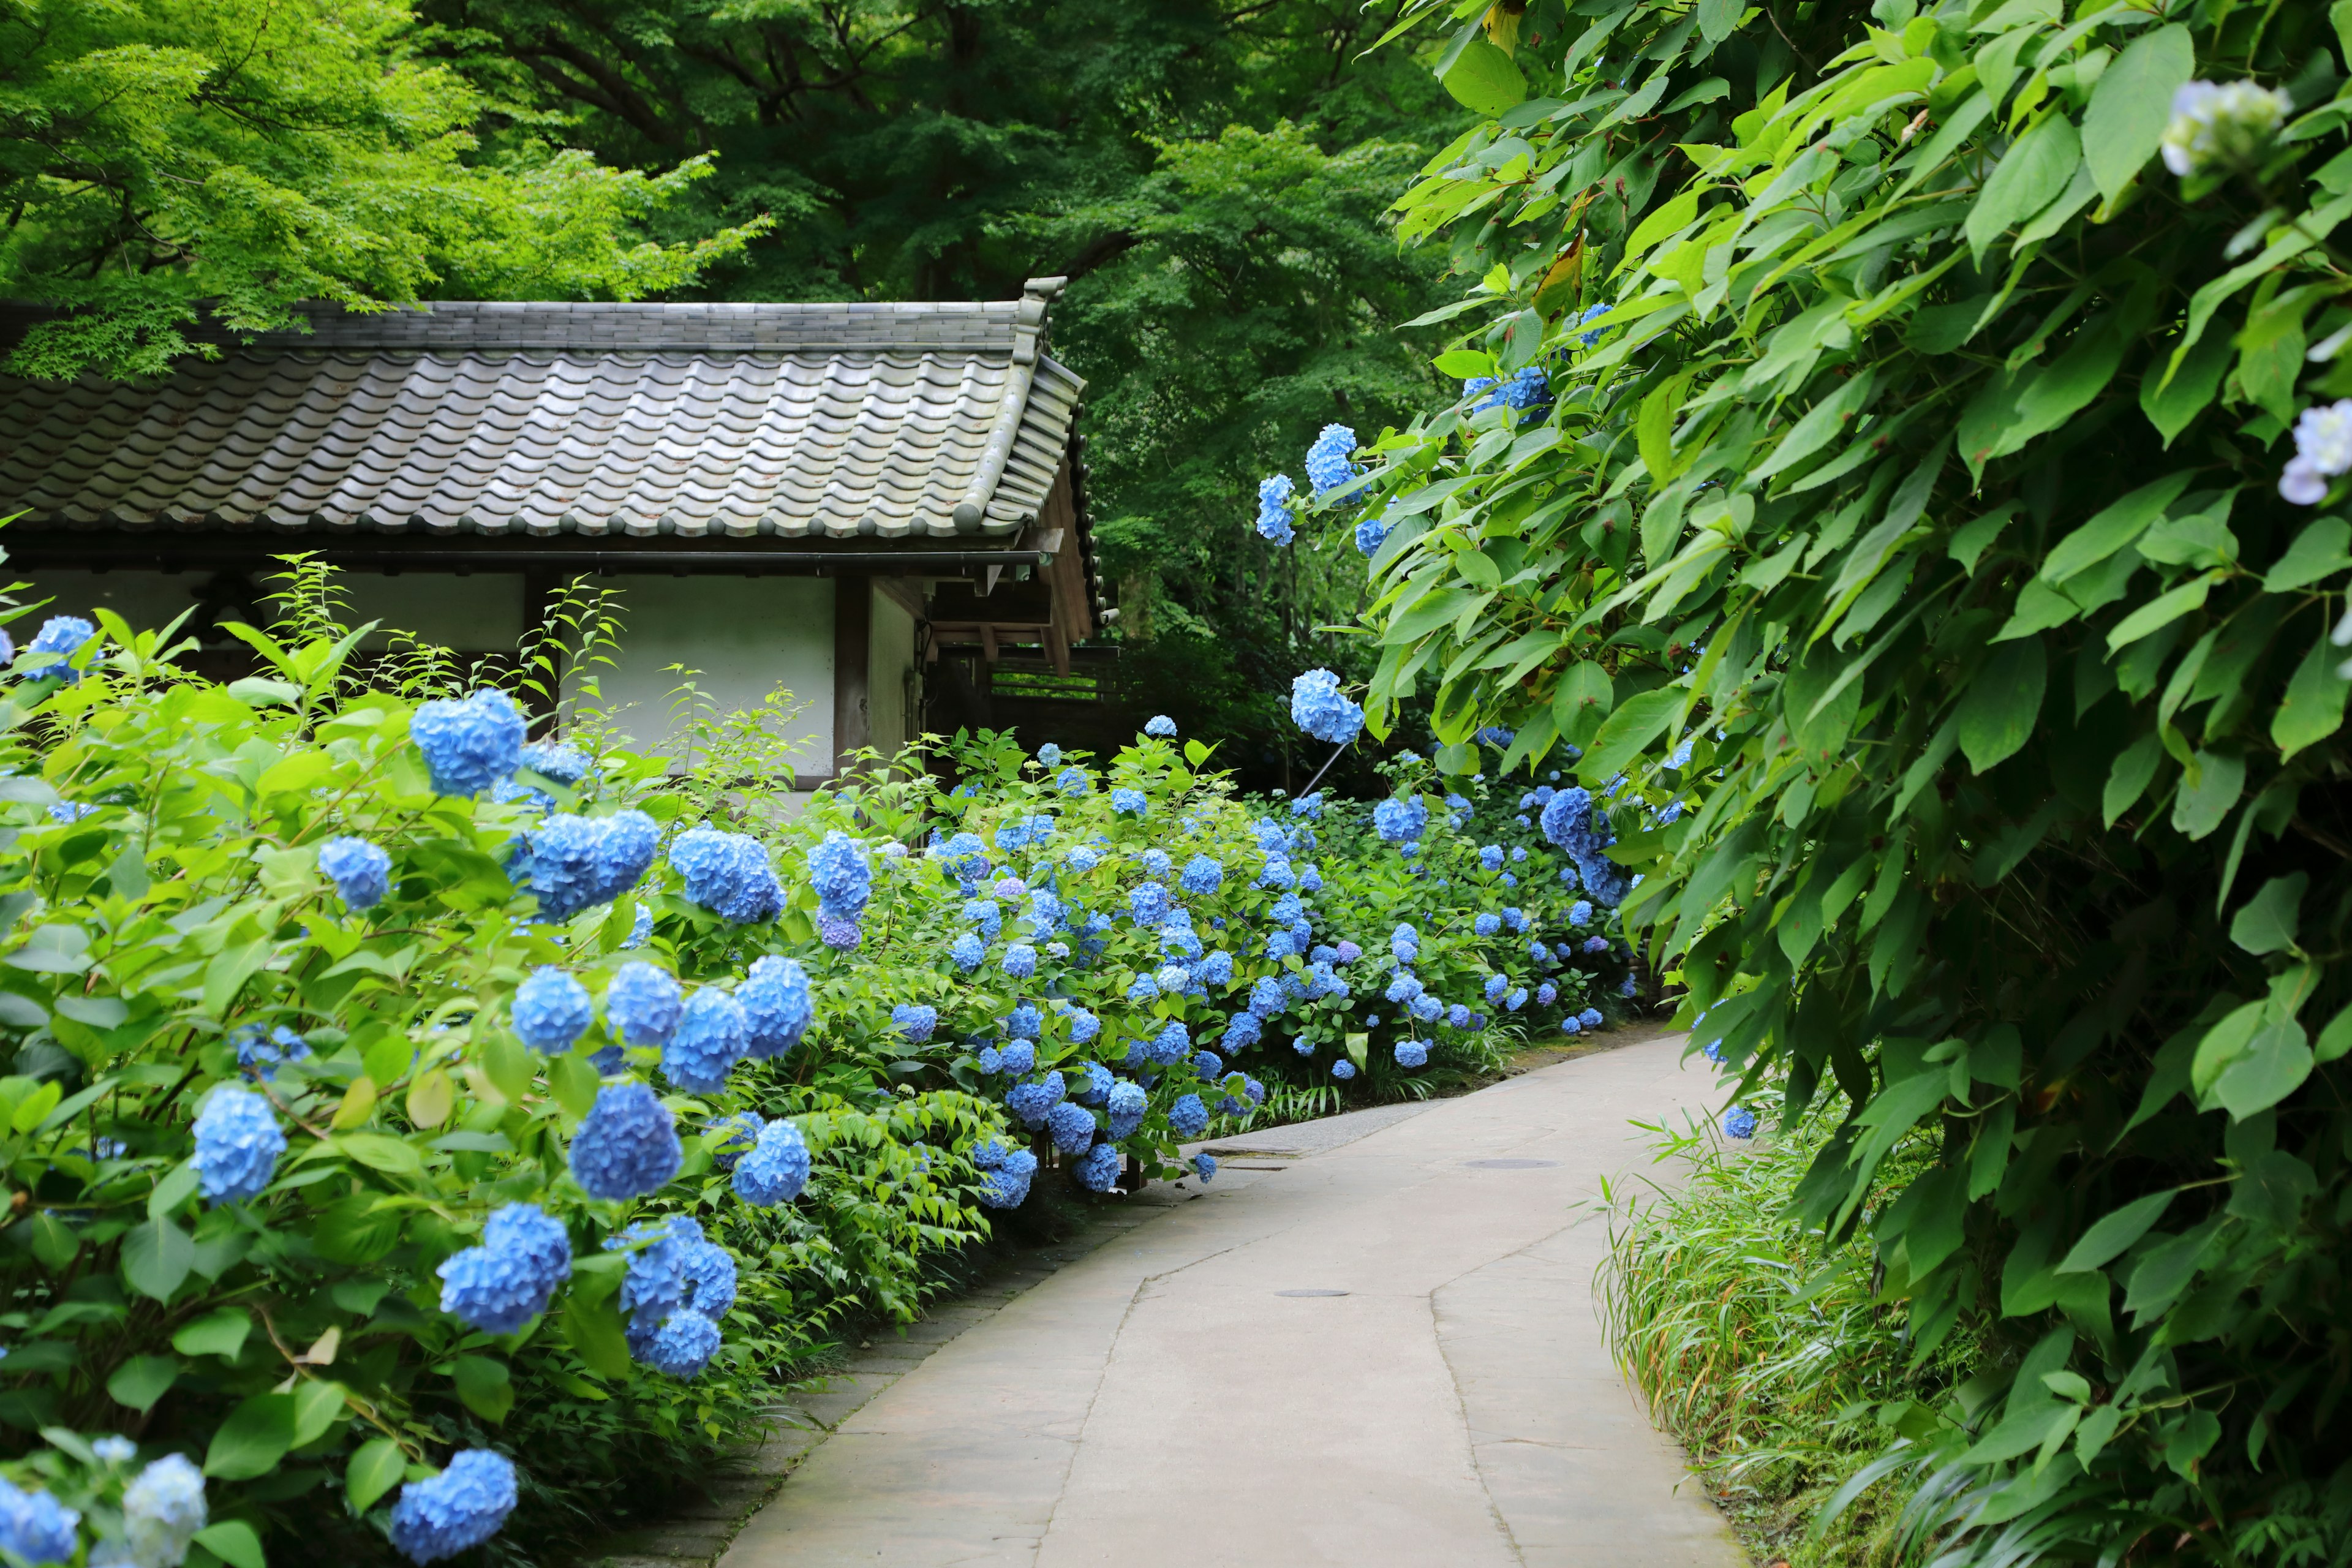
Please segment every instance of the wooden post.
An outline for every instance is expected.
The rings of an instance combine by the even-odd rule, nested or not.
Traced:
[[[845,777],[853,766],[852,754],[870,742],[870,679],[871,584],[864,575],[844,575],[835,579],[834,691],[833,734],[835,747],[835,777]]]

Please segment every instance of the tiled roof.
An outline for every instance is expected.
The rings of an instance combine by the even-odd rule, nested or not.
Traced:
[[[26,523],[146,533],[176,529],[471,534],[1007,541],[1037,515],[1066,456],[1083,381],[1045,354],[1045,306],[1061,284],[1034,279],[1022,300],[998,303],[646,305],[449,303],[362,316],[323,306],[310,317],[311,331],[267,333],[247,344],[222,335],[219,360],[185,359],[161,381],[126,384],[88,376],[68,385],[0,377],[0,515],[23,510]],[[16,341],[37,312],[0,310],[0,345]]]

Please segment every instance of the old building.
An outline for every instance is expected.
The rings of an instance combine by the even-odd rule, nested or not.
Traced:
[[[583,574],[621,590],[623,656],[600,682],[624,729],[650,744],[664,734],[677,666],[725,706],[753,706],[780,686],[800,700],[798,788],[813,787],[862,744],[889,749],[926,728],[986,719],[996,666],[1009,648],[1027,670],[1071,677],[1074,648],[1108,619],[1089,540],[1077,377],[1047,354],[1047,309],[1063,280],[1034,279],[1018,301],[977,303],[664,305],[446,303],[367,315],[317,309],[303,331],[212,337],[218,357],[186,360],[154,383],[0,381],[0,509],[10,563],[63,613],[111,607],[135,626],[160,626],[185,610],[216,661],[239,657],[217,623],[267,618],[256,606],[278,555],[313,550],[345,570],[355,620],[380,620],[465,655],[509,653],[562,583]],[[36,312],[0,310],[0,342],[14,342]]]

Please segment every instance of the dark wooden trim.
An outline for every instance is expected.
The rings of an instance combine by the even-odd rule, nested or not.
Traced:
[[[851,755],[870,742],[872,585],[866,577],[845,575],[835,579],[834,645],[834,737],[836,775],[848,773],[852,767]]]

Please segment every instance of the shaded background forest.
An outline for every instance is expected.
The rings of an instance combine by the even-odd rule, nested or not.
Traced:
[[[1055,353],[1089,379],[1087,426],[1098,542],[1123,610],[1124,669],[1140,701],[1232,737],[1225,757],[1265,785],[1325,756],[1286,721],[1288,679],[1313,663],[1360,675],[1360,648],[1314,628],[1358,607],[1364,563],[1345,546],[1275,551],[1251,530],[1258,479],[1290,469],[1321,425],[1338,420],[1368,438],[1441,393],[1427,365],[1429,333],[1400,326],[1458,290],[1436,248],[1401,250],[1382,211],[1421,163],[1470,121],[1418,59],[1395,45],[1360,58],[1401,7],[1341,0],[1027,0],[971,4],[854,0],[426,0],[420,51],[462,73],[494,108],[477,123],[483,157],[523,159],[548,143],[587,148],[607,165],[654,172],[709,153],[717,170],[659,214],[654,232],[677,241],[770,216],[773,226],[675,297],[761,300],[1009,299],[1026,277],[1066,274],[1073,281],[1054,314]]]

